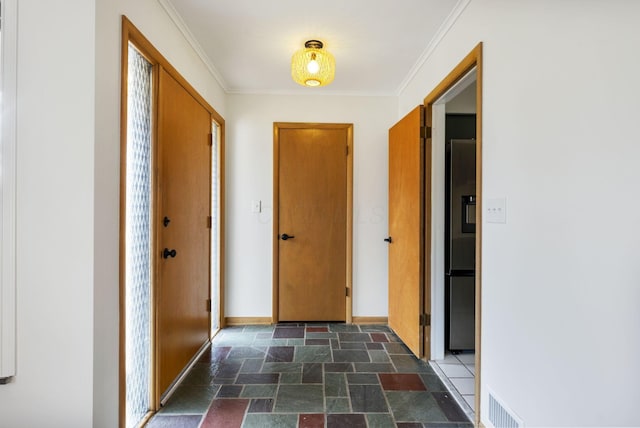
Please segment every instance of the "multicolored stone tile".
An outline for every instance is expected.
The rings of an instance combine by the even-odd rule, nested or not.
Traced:
[[[252,399],[248,409],[248,413],[268,413],[272,412],[274,401],[273,399]]]
[[[222,330],[214,339],[211,347],[202,354],[161,410],[146,426],[153,428],[211,428],[215,427],[234,428],[269,427],[288,428],[345,428],[428,427],[469,428],[473,426],[429,364],[414,357],[408,349],[388,327],[383,325],[354,325],[335,323],[282,323],[274,326],[237,326]]]
[[[241,427],[244,416],[249,404],[249,400],[241,399],[214,399],[205,416],[201,426],[203,428],[212,428],[221,427],[230,428]]]
[[[325,414],[300,414],[299,417],[298,428],[324,428],[325,424]]]
[[[427,391],[419,375],[413,374],[380,373],[378,376],[384,390],[407,391]]]

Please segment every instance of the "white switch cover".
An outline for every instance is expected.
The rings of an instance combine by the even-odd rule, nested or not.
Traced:
[[[252,213],[261,213],[261,201],[259,200],[252,200],[251,203],[251,209]]]
[[[487,223],[506,223],[506,198],[496,198],[494,199],[487,199],[485,206],[485,214]]]

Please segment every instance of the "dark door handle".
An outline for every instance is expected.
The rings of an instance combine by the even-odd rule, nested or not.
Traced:
[[[163,223],[164,227],[167,227],[169,224],[171,220],[166,216],[165,216],[163,220]]]
[[[389,237],[384,239],[385,242],[392,243],[392,238],[390,235]]]
[[[282,234],[281,237],[282,240],[286,241],[286,240],[295,238],[295,236],[291,235],[289,235],[285,233],[286,234]]]
[[[168,248],[164,248],[163,253],[162,255],[164,259],[166,259],[170,257],[173,258],[175,257],[177,253],[175,249],[173,249],[169,250]]]

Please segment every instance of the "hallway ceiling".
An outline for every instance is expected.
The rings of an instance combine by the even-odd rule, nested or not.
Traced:
[[[326,0],[317,4],[291,0],[159,0],[198,52],[225,90],[230,93],[268,93],[272,94],[313,93],[366,95],[395,95],[403,87],[414,71],[427,57],[432,49],[470,0]],[[305,88],[293,82],[290,76],[291,55],[309,39],[320,39],[336,58],[336,78],[330,86],[319,88]]]

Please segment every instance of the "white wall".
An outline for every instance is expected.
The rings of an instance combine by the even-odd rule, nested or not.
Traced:
[[[155,0],[133,2],[106,0],[90,1],[71,0],[62,4],[28,0],[21,0],[19,6],[18,36],[17,187],[17,375],[11,384],[0,386],[0,425],[15,427],[51,426],[80,427],[117,427],[118,405],[118,255],[120,60],[120,14],[126,13],[157,47],[218,111],[224,114],[224,93]]]
[[[640,262],[640,234],[638,193],[640,148],[637,125],[640,114],[640,82],[637,77],[640,36],[637,25],[640,3],[632,1],[538,1],[474,0],[400,97],[400,116],[418,102],[480,41],[484,41],[483,112],[483,199],[507,197],[507,224],[483,224],[482,420],[487,423],[487,392],[489,387],[530,426],[640,426],[638,411],[640,368],[636,358],[640,353]]]
[[[272,313],[272,294],[273,122],[317,122],[354,124],[354,222],[353,251],[353,316],[387,316],[387,248],[383,240],[387,233],[387,130],[395,121],[396,99],[392,97],[230,95],[228,99],[227,140],[227,182],[226,317],[270,317]],[[251,214],[250,200],[263,200],[263,214]]]
[[[452,99],[445,104],[446,113],[470,114],[476,112],[476,92],[477,88],[475,82],[472,83]]]
[[[92,424],[93,347],[93,240],[94,76],[94,6],[92,2],[73,0],[66,1],[67,10],[55,2],[20,0],[18,13],[17,162],[17,247],[16,251],[17,301],[17,374],[12,383],[0,387],[0,425],[10,427],[56,426],[86,427]]]

